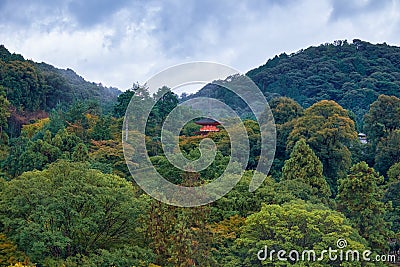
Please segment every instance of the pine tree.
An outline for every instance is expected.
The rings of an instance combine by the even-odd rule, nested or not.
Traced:
[[[345,178],[339,180],[339,186],[337,198],[338,206],[339,210],[343,212],[354,224],[359,230],[360,235],[364,237],[369,242],[372,249],[384,251],[387,247],[387,237],[391,234],[389,225],[384,219],[385,214],[388,207],[381,201],[384,193],[383,189],[378,186],[384,181],[383,176],[380,176],[374,169],[369,167],[365,162],[360,162],[352,167],[349,175]]]
[[[80,143],[75,147],[74,151],[72,155],[72,159],[73,161],[82,162],[87,161],[89,158],[88,154],[88,150],[84,143]]]
[[[6,95],[2,86],[0,86],[0,144],[6,144],[8,141],[8,136],[5,130],[6,130],[7,126],[7,121],[10,115],[9,108],[10,104],[6,97]]]
[[[315,189],[314,194],[322,198],[330,197],[331,193],[329,187],[323,175],[323,167],[321,162],[310,147],[306,143],[304,139],[300,139],[295,145],[289,159],[285,161],[283,169],[282,180],[299,180]]]

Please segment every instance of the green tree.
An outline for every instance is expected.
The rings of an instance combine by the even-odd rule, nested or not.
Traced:
[[[189,208],[175,207],[155,200],[151,200],[149,216],[147,227],[148,238],[152,241],[150,244],[157,256],[155,262],[162,266],[215,266],[216,262],[213,261],[210,251],[212,241],[210,231],[206,227],[210,212],[210,207],[207,205],[199,207]],[[184,176],[185,186],[192,186],[199,183],[199,175],[191,173]]]
[[[35,66],[33,62],[21,60],[11,60],[13,61],[6,62],[0,61],[0,77],[2,77],[0,83],[6,90],[8,100],[19,110],[24,110],[33,111],[39,109],[43,109],[46,107],[45,102],[45,96],[47,89],[46,83],[43,75]]]
[[[47,165],[61,158],[71,160],[71,159],[81,161],[88,158],[87,155],[87,149],[80,138],[73,133],[69,133],[66,128],[58,132],[52,139],[49,131],[46,131],[42,138],[46,139],[47,141],[41,139],[31,140],[23,136],[16,138],[10,139],[10,149],[8,157],[3,162],[3,168],[10,178],[18,176],[24,172],[34,170],[34,169],[41,170]],[[74,159],[72,154],[75,154]]]
[[[97,167],[94,169],[99,169],[107,173],[113,173],[128,180],[132,179],[131,175],[127,167],[123,152],[121,140],[117,141],[111,140],[103,140],[101,141],[92,141],[89,155],[91,160],[94,161],[92,165]]]
[[[262,185],[254,192],[249,192],[249,186],[254,173],[254,171],[245,171],[241,179],[240,180],[231,191],[211,205],[212,212],[210,218],[212,222],[216,222],[228,219],[232,216],[237,215],[243,218],[260,210],[263,203],[274,203],[275,191],[274,192],[275,182],[270,175],[266,177]]]
[[[381,175],[387,176],[387,172],[390,167],[395,163],[400,161],[400,129],[398,130],[394,130],[389,133],[386,137],[382,137],[378,143],[376,148],[375,155],[375,162],[374,167]]]
[[[95,255],[99,249],[112,251],[130,244],[133,251],[138,246],[145,246],[146,242],[140,232],[141,225],[139,221],[140,216],[146,209],[146,202],[135,197],[135,191],[131,184],[115,175],[107,175],[95,170],[88,169],[88,165],[81,163],[71,163],[64,161],[59,161],[43,171],[26,172],[17,179],[7,182],[4,189],[1,193],[0,207],[0,219],[4,226],[5,233],[35,262],[43,264],[46,258],[63,260],[79,255]],[[140,250],[136,250],[132,255],[140,259]]]
[[[207,225],[207,229],[213,234],[212,250],[213,257],[219,265],[217,266],[226,266],[230,262],[232,253],[232,248],[236,239],[240,236],[241,230],[246,218],[241,217],[237,215],[235,215],[221,221],[212,223]]]
[[[306,143],[304,139],[300,139],[295,145],[289,159],[285,163],[283,169],[282,178],[283,184],[287,180],[298,180],[308,185],[310,185],[313,190],[312,194],[317,196],[323,199],[329,197],[331,194],[329,186],[323,176],[323,167],[321,162],[310,147]]]
[[[101,140],[108,140],[112,138],[111,133],[111,129],[110,129],[112,122],[112,121],[111,117],[105,116],[100,116],[100,117],[96,122],[95,126],[93,128],[92,133],[90,137],[94,140],[98,141]]]
[[[323,173],[327,180],[331,188],[332,192],[336,193],[336,182],[338,178],[343,177],[351,166],[351,153],[348,147],[351,147],[353,142],[357,142],[357,134],[354,122],[350,118],[347,111],[333,101],[323,100],[313,105],[305,110],[305,114],[296,121],[293,129],[289,136],[287,146],[290,151],[299,139],[305,139],[307,144],[309,145],[321,161],[323,165]]]
[[[187,137],[191,136],[195,136],[201,127],[202,126],[198,125],[193,121],[189,122],[183,127],[183,128],[180,134]]]
[[[6,95],[3,87],[0,84],[0,145],[5,144],[8,142],[8,136],[6,132],[7,126],[7,121],[10,116],[10,114],[9,110],[10,104],[6,97]]]
[[[397,234],[395,240],[395,244],[392,245],[392,250],[396,250],[400,249],[400,161],[389,168],[388,175],[388,180],[387,187],[384,198],[384,202],[391,202],[393,209],[388,212],[386,219],[392,223],[392,230]]]
[[[294,126],[294,121],[299,117],[303,116],[304,110],[297,102],[290,98],[284,97],[278,97],[272,99],[269,103],[271,111],[273,115],[276,126],[276,145],[275,158],[273,164],[271,168],[271,175],[277,180],[279,180],[284,162],[289,157],[290,151],[287,151],[286,146],[288,137]]]
[[[160,121],[164,121],[165,119],[168,115],[177,105],[179,101],[177,95],[172,92],[168,87],[164,86],[158,90],[153,96],[154,99],[159,99],[156,103],[155,108],[155,112]]]
[[[114,116],[118,117],[122,117],[126,114],[125,113],[130,101],[134,94],[134,89],[129,89],[122,93],[118,96],[117,102],[114,107]],[[139,86],[135,84],[134,86],[138,86],[137,87]]]
[[[62,129],[54,136],[52,140],[52,144],[60,149],[63,153],[68,154],[70,154],[72,150],[73,151],[77,144],[82,143],[84,142],[74,133],[71,133],[66,130],[68,129]]]
[[[72,155],[72,160],[78,162],[84,162],[89,160],[88,150],[85,144],[81,143],[75,147],[73,152]]]
[[[382,137],[386,137],[390,132],[396,129],[400,129],[400,99],[394,96],[380,95],[376,101],[371,104],[369,112],[364,116],[364,130],[367,135],[369,140],[376,145]]]
[[[3,234],[0,233],[0,266],[2,267],[6,267],[14,264],[18,262],[23,262],[27,263],[28,261],[27,257],[22,252],[18,250],[17,246]]]
[[[53,109],[49,114],[49,117],[50,121],[46,128],[54,135],[65,128],[66,124],[66,123],[63,117],[63,110],[60,108],[55,108],[57,109]]]
[[[148,121],[146,125],[146,135],[153,137],[161,137],[161,130],[162,124],[168,115],[177,105],[179,101],[178,96],[171,91],[169,87],[164,86],[161,88],[159,88],[157,92],[153,94],[152,100],[155,104],[149,115]]]
[[[384,218],[388,221],[391,222],[392,226],[391,228],[396,234],[397,232],[397,238],[395,238],[396,242],[395,246],[397,246],[396,251],[400,246],[400,192],[400,180],[397,181],[389,184],[384,197],[383,201],[387,203],[390,202],[392,205],[392,209],[387,212],[387,216]]]
[[[147,87],[136,84],[132,90],[133,94],[129,102],[124,98],[129,98],[130,93],[126,93],[122,100],[120,109],[118,107],[119,113],[123,112],[122,116],[124,116],[127,110],[128,105],[134,109],[129,110],[128,115],[130,116],[125,117],[127,125],[129,125],[129,129],[132,129],[136,127],[136,125],[146,125],[146,132],[150,127],[150,131],[154,131],[155,123],[156,125],[154,112],[151,112],[148,116],[142,112],[146,108],[154,104],[154,99],[151,97]]]
[[[394,182],[400,181],[400,162],[396,162],[398,163],[393,164],[389,169],[387,173],[388,175],[388,179],[389,183]]]
[[[272,113],[276,124],[284,124],[291,121],[292,120],[302,116],[304,113],[304,109],[294,100],[290,98],[286,97],[280,97],[276,98],[273,98],[270,102],[269,100],[269,105]]]
[[[29,171],[35,169],[41,170],[46,164],[51,162],[57,159],[61,155],[61,151],[57,148],[48,143],[41,140],[32,141],[25,137],[21,136],[21,137],[10,139],[10,148],[8,157],[2,162],[3,169],[8,175],[11,178],[18,176],[24,172]]]
[[[303,201],[294,201],[280,205],[264,205],[260,211],[249,216],[246,220],[239,238],[235,240],[235,245],[231,248],[232,254],[230,255],[231,261],[224,266],[286,266],[290,265],[295,266],[306,266],[301,261],[302,251],[315,249],[316,257],[320,256],[322,249],[335,248],[338,239],[344,238],[348,244],[347,249],[358,249],[361,251],[366,249],[365,240],[359,236],[356,229],[352,228],[346,218],[340,213],[329,209],[320,205],[310,204]],[[300,261],[278,261],[275,252],[272,262],[269,257],[269,253],[273,250],[276,252],[280,250],[285,250],[287,259],[289,251],[294,250],[299,251],[299,255]],[[343,266],[339,260],[330,260],[327,256],[321,261],[308,262],[307,266]],[[268,250],[265,261],[261,261],[257,258],[257,254],[262,250],[261,256],[262,258],[266,246]],[[351,262],[349,266],[361,266],[360,262]],[[291,256],[296,258],[296,254]]]
[[[389,207],[382,202],[384,191],[379,185],[383,184],[384,178],[377,173],[374,169],[369,167],[365,162],[360,162],[352,167],[349,175],[345,178],[339,180],[339,186],[337,198],[338,209],[344,213],[353,223],[355,227],[359,230],[360,235],[364,237],[369,243],[373,250],[385,251],[388,247],[387,238],[391,235],[390,230],[389,223],[384,220],[386,211]]]

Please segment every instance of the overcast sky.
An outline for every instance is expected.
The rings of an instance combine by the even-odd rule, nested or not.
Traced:
[[[130,88],[133,82],[143,83],[156,73],[172,65],[198,60],[218,62],[245,72],[264,63],[275,55],[283,52],[291,53],[307,47],[340,39],[351,41],[356,38],[375,43],[385,43],[400,46],[400,0],[259,0],[243,1],[221,0],[151,0],[147,1],[113,0],[0,0],[0,40],[11,52],[20,53],[26,58],[40,62],[44,61],[57,67],[72,69],[89,81],[100,82],[104,85],[117,87],[123,90]]]

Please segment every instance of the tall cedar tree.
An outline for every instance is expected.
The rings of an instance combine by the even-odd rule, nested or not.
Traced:
[[[379,185],[383,183],[384,178],[377,173],[374,169],[369,167],[365,162],[360,162],[352,167],[349,175],[345,178],[339,180],[339,186],[337,200],[339,210],[345,214],[354,224],[359,230],[360,235],[364,237],[369,243],[371,247],[374,251],[385,251],[388,246],[387,239],[391,234],[389,225],[384,218],[387,209],[391,209],[381,201],[383,197],[384,191]]]
[[[306,143],[304,139],[300,139],[295,145],[289,159],[284,163],[283,171],[282,180],[299,180],[306,184],[310,185],[313,189],[313,194],[319,197],[324,198],[329,197],[331,194],[330,189],[328,184],[323,176],[323,167],[321,162],[310,147]]]

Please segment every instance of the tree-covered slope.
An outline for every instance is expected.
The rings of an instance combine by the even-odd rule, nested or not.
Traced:
[[[64,92],[68,92],[68,97],[73,100],[89,100],[91,99],[99,102],[103,107],[110,108],[115,102],[117,97],[121,92],[117,88],[111,87],[105,87],[100,84],[95,83],[86,81],[85,79],[77,74],[71,69],[58,69],[51,65],[41,62],[43,63],[36,63],[37,68],[44,74],[48,81],[56,91],[55,90],[56,95],[58,93],[63,94],[63,90],[59,90],[64,88]]]
[[[81,101],[90,100],[98,102],[102,107],[106,109],[112,106],[120,92],[117,88],[108,88],[101,85],[89,82],[85,80],[70,69],[65,70],[59,69],[45,63],[36,63],[30,60],[25,60],[22,55],[12,54],[2,45],[0,45],[0,86],[5,90],[7,98],[14,107],[20,111],[28,111],[33,112],[39,110],[49,111],[59,104],[64,105],[68,105],[76,101]]]
[[[333,100],[355,113],[357,122],[361,126],[363,116],[368,110],[371,103],[375,101],[380,94],[400,96],[400,47],[390,46],[386,44],[373,44],[356,39],[351,44],[346,41],[337,41],[305,49],[289,55],[284,53],[271,59],[264,65],[250,71],[246,74],[254,81],[268,99],[273,97],[284,96],[292,98],[304,107],[308,107],[321,100]],[[220,90],[214,85],[208,85],[194,96],[205,96],[214,97],[223,100],[241,112],[243,108],[239,100],[235,98],[226,90]],[[231,82],[236,82],[235,78],[230,78]]]
[[[250,71],[247,74],[260,88],[266,94],[276,94],[293,98],[303,106],[307,107],[318,101],[325,99],[336,101],[345,108],[353,111],[359,121],[369,108],[370,104],[381,94],[400,96],[400,47],[396,47],[385,44],[373,44],[356,39],[351,43],[344,41],[336,41],[331,44],[326,44],[315,47],[310,47],[290,55],[282,54],[270,60],[264,65]]]

